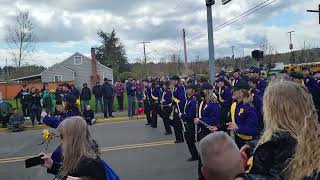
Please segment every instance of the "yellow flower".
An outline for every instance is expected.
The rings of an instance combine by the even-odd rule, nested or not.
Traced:
[[[76,101],[76,105],[80,105],[80,99],[77,99]]]
[[[44,129],[42,132],[42,137],[44,141],[48,140],[50,135],[50,133],[48,129]]]

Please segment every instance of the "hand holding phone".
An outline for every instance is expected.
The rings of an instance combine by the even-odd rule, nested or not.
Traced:
[[[44,159],[41,158],[45,155],[42,154],[40,155],[39,156],[28,159],[25,160],[25,164],[26,168],[28,168],[44,164]]]

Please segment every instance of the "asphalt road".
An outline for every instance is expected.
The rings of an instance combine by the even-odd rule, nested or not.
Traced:
[[[125,122],[102,124],[98,124],[90,128],[92,134],[99,144],[102,151],[102,159],[108,162],[119,175],[122,180],[164,180],[193,180],[197,179],[197,162],[189,162],[185,161],[190,157],[185,143],[177,144],[173,144],[174,136],[164,136],[164,130],[162,121],[160,121],[157,129],[153,129],[145,126],[145,121],[130,121]],[[33,156],[45,151],[45,146],[36,145],[41,142],[41,130],[35,130],[16,133],[0,133],[0,180],[40,180],[53,179],[52,175],[47,174],[44,168],[40,167],[25,169],[24,164],[24,156]],[[59,143],[57,139],[49,145],[47,153],[51,153]]]

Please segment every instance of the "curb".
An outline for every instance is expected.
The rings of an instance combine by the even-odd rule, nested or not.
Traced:
[[[97,124],[109,123],[118,122],[130,121],[130,120],[134,121],[141,120],[147,117],[144,115],[140,116],[128,117],[116,117],[108,119],[109,118],[97,118],[96,123]],[[45,125],[41,125],[33,126],[27,125],[29,126],[25,126],[25,131],[37,130],[47,128],[49,127]],[[0,128],[0,133],[8,132],[12,132],[7,128]]]

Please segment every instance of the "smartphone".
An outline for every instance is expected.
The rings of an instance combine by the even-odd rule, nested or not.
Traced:
[[[44,155],[39,155],[39,156],[28,159],[25,160],[25,164],[26,168],[28,168],[36,166],[43,164],[44,164],[44,160],[40,158],[44,157],[42,156]]]

